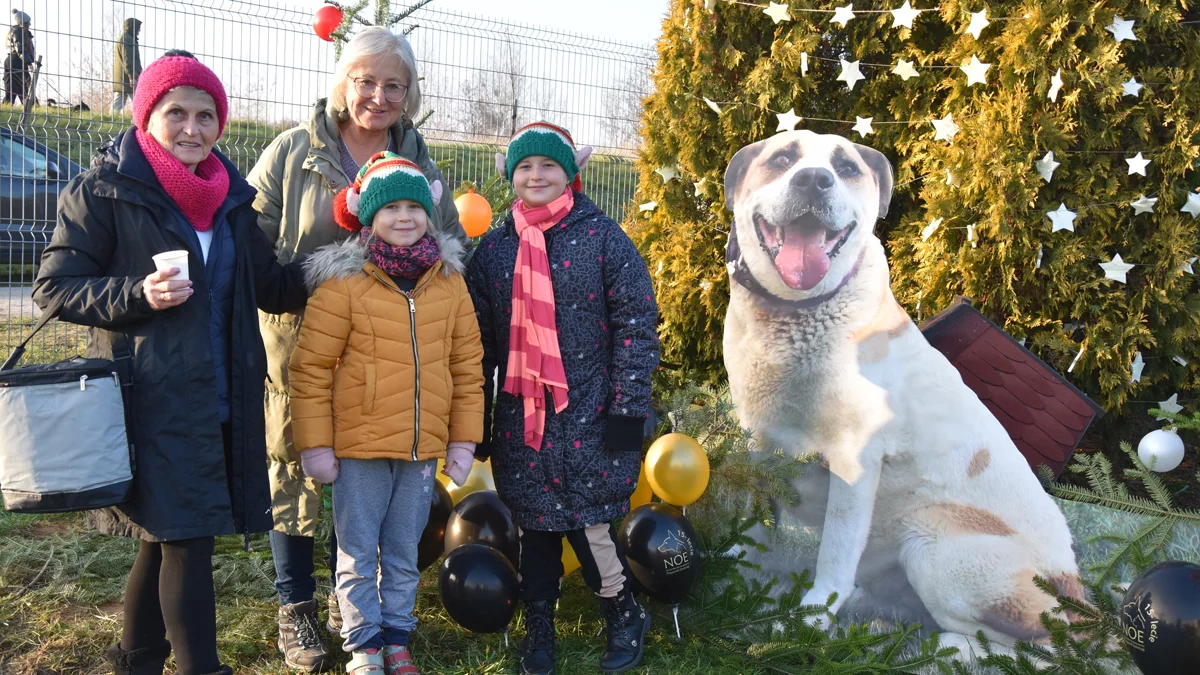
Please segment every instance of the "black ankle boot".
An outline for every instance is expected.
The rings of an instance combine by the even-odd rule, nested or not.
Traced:
[[[633,597],[629,591],[622,591],[616,598],[601,598],[601,606],[607,628],[608,645],[600,663],[601,670],[606,673],[622,673],[636,667],[641,661],[644,650],[644,641],[650,626],[650,615]]]
[[[111,646],[105,651],[105,657],[113,667],[114,675],[162,675],[166,661],[170,653],[170,643],[164,640],[160,646],[124,651],[118,643]]]
[[[521,671],[523,675],[555,675],[555,607],[552,601],[525,602],[524,613],[526,636],[522,644]]]

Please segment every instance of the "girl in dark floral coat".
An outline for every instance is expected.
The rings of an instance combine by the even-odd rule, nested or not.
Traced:
[[[491,456],[497,489],[521,529],[521,593],[525,606],[526,638],[522,648],[521,673],[554,673],[554,606],[558,597],[563,536],[576,551],[586,582],[600,597],[608,628],[608,648],[599,665],[607,673],[625,672],[640,663],[650,616],[631,596],[628,569],[617,542],[613,521],[625,515],[639,476],[644,423],[650,412],[651,374],[658,366],[657,308],[647,266],[628,236],[582,192],[579,175],[592,151],[588,146],[577,152],[567,130],[540,121],[520,129],[509,143],[507,155],[497,154],[498,169],[512,182],[518,197],[503,227],[491,231],[480,241],[466,275],[483,340],[486,409],[484,440],[475,451],[477,460]]]

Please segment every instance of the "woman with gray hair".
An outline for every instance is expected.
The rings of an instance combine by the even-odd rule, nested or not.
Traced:
[[[247,178],[260,193],[255,202],[260,226],[274,244],[279,261],[285,263],[345,236],[334,220],[334,196],[355,179],[360,167],[379,151],[392,151],[417,164],[431,184],[439,180],[449,189],[412,121],[422,102],[414,51],[404,37],[381,27],[368,27],[358,32],[345,46],[332,80],[328,98],[317,101],[310,121],[281,134],[269,146]],[[270,539],[277,575],[275,583],[280,602],[278,646],[289,668],[322,673],[333,664],[320,636],[314,578],[314,542],[322,499],[319,484],[305,477],[293,446],[288,396],[288,364],[298,338],[301,314],[260,315],[260,326],[267,349],[269,379],[265,400],[268,456],[274,526]],[[429,227],[435,233],[446,233],[467,241],[451,199],[443,199],[435,209]],[[330,632],[340,628],[335,596],[329,595]],[[336,543],[331,540],[330,568],[335,569]]]

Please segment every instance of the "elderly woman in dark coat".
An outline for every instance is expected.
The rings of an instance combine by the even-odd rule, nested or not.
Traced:
[[[90,170],[72,181],[59,201],[58,222],[35,283],[34,298],[43,309],[57,308],[61,319],[91,327],[88,355],[110,359],[123,352],[133,356],[132,435],[136,464],[134,497],[117,508],[93,513],[93,521],[106,533],[141,538],[141,547],[127,582],[122,639],[106,653],[117,674],[159,675],[173,646],[178,675],[232,673],[217,657],[212,558],[215,536],[268,531],[272,527],[262,404],[266,362],[256,311],[293,311],[305,305],[306,294],[299,265],[280,266],[252,208],[255,193],[232,163],[212,147],[224,128],[227,111],[226,93],[216,74],[186,53],[165,56],[143,71],[133,103],[135,127],[122,133],[98,156]],[[179,268],[155,271],[154,254],[181,249],[188,251],[190,280],[174,277]]]

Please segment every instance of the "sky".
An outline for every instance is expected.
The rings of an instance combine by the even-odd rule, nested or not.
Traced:
[[[581,33],[617,41],[650,44],[656,41],[660,33],[662,21],[668,9],[669,0],[593,0],[589,2],[564,2],[560,0],[434,0],[430,7],[450,11],[462,12],[524,24],[536,25],[564,31]]]

